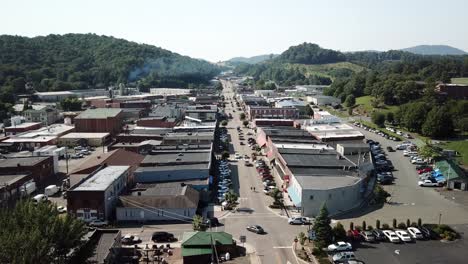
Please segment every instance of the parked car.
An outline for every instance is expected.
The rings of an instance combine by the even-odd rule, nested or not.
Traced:
[[[401,241],[406,242],[412,242],[412,239],[410,235],[404,230],[396,230],[395,233],[399,238]]]
[[[141,240],[138,236],[134,235],[126,234],[121,240],[122,244],[134,244],[141,243]]]
[[[417,171],[419,175],[420,174],[428,172],[431,172],[433,170],[432,167],[426,167]]]
[[[358,230],[348,230],[347,235],[350,239],[354,240],[359,241],[361,238],[360,234]]]
[[[336,254],[335,253],[332,257],[332,260],[336,263],[338,263],[349,260],[354,260],[355,258],[355,256],[353,252],[340,252]]]
[[[311,224],[311,222],[309,218],[307,217],[292,217],[288,219],[288,224],[292,225],[297,224]]]
[[[159,232],[154,232],[152,235],[152,241],[157,242],[171,242],[175,240],[174,234],[162,231],[157,231]]]
[[[371,231],[361,231],[360,234],[364,240],[364,241],[369,242],[375,242],[376,240],[376,239],[373,232]]]
[[[339,241],[339,242],[332,244],[331,244],[327,247],[327,251],[331,252],[344,251],[348,251],[352,250],[352,246],[351,244],[347,242]]]
[[[374,229],[373,231],[372,229],[372,232],[374,235],[377,241],[382,241],[386,240],[386,237],[382,230],[378,229]]]
[[[383,230],[384,235],[385,235],[388,240],[389,241],[393,243],[399,243],[401,242],[400,239],[394,231],[390,230]]]
[[[413,239],[416,239],[420,240],[424,239],[424,235],[422,233],[418,228],[414,227],[408,227],[407,230],[410,235]]]
[[[426,239],[438,239],[441,237],[438,234],[429,227],[425,226],[420,226],[419,229]]]
[[[424,179],[426,180],[422,180],[418,181],[418,185],[422,187],[438,187],[443,185],[442,183],[438,182],[434,179]]]
[[[92,222],[88,223],[89,226],[96,227],[103,227],[108,225],[108,221],[94,220],[95,221],[90,221]]]
[[[246,227],[247,230],[253,232],[257,234],[264,234],[265,232],[263,228],[261,226],[257,225],[251,225]]]

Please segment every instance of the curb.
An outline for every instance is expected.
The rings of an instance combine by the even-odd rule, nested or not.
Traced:
[[[298,257],[295,251],[294,246],[294,242],[291,249],[295,258],[297,263],[304,264],[308,264],[313,263],[317,264],[317,262],[315,258],[316,257],[313,257],[311,262],[308,262]]]

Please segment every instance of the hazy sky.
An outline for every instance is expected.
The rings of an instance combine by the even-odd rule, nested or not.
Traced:
[[[233,0],[229,1],[221,0],[66,0],[19,0],[9,1],[1,0],[2,15],[0,17],[0,34],[9,34],[29,36],[70,33],[93,33],[113,36],[142,43],[152,44],[181,54],[213,61],[223,60],[237,56],[248,56],[272,53],[280,53],[290,46],[306,42],[316,43],[323,47],[344,51],[397,49],[422,44],[446,44],[468,51],[468,0],[321,0]]]

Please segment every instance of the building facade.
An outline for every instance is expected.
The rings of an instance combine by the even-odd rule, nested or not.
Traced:
[[[74,119],[76,130],[76,132],[106,132],[114,135],[118,134],[122,127],[122,110],[117,108],[98,108],[94,109],[89,109],[83,112]]]

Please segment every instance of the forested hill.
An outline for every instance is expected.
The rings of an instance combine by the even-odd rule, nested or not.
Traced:
[[[327,49],[322,48],[316,44],[308,43],[304,43],[299,45],[291,47],[280,55],[276,60],[280,62],[292,63],[307,64],[320,64],[341,62],[347,60],[344,54],[338,51]]]
[[[234,63],[240,63],[255,64],[263,62],[274,58],[278,56],[277,54],[267,54],[265,55],[260,55],[249,57],[235,57],[228,60],[227,62]]]
[[[219,68],[208,62],[180,55],[151,45],[141,44],[111,37],[92,34],[68,34],[64,35],[51,35],[31,38],[16,36],[4,35],[0,36],[0,93],[7,91],[17,94],[25,92],[24,87],[26,82],[32,84],[35,90],[42,91],[52,91],[106,87],[113,84],[135,82],[143,89],[151,86],[180,87],[187,87],[190,83],[197,84],[207,81],[219,72]]]
[[[401,50],[417,54],[426,55],[463,55],[468,54],[464,51],[447,45],[420,45],[412,47]]]

